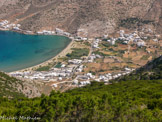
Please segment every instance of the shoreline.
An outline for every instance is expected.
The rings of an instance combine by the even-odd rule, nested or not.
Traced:
[[[29,71],[33,71],[40,67],[42,67],[48,65],[48,64],[53,62],[53,60],[55,60],[56,58],[56,60],[60,57],[65,56],[65,55],[68,51],[69,50],[70,50],[72,45],[74,41],[75,40],[71,40],[71,41],[62,51],[52,58],[39,64],[26,68],[20,70],[9,72],[7,73],[21,72]]]
[[[54,35],[52,36],[63,36],[68,38],[72,41],[59,53],[55,56],[51,58],[48,60],[36,65],[22,69],[10,72],[5,72],[7,73],[22,72],[29,71],[33,71],[40,67],[42,67],[48,65],[48,64],[53,62],[53,60],[57,60],[57,58],[64,56],[66,56],[67,52],[70,50],[72,45],[74,41],[74,39],[70,39],[70,37],[69,37],[65,35],[53,34],[50,36]],[[42,35],[44,34],[39,34],[31,33],[33,34],[24,33],[23,31],[19,31],[7,29],[0,28],[0,31],[10,31],[19,33],[27,35]]]

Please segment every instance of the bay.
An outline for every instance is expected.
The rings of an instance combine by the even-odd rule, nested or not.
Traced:
[[[55,56],[63,50],[71,41],[69,38],[63,36],[47,35],[27,35],[9,31],[0,31],[0,69],[1,71],[10,72],[23,69],[26,68],[39,64],[48,60]]]

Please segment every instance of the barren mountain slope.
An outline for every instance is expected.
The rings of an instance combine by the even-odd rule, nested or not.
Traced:
[[[162,33],[162,0],[156,0],[153,4],[151,8],[148,12],[145,17],[145,19],[154,21],[156,23],[157,31],[158,32]]]
[[[76,33],[76,32],[80,33],[85,36],[100,36],[106,33],[112,32],[120,25],[120,21],[124,19],[131,18],[137,18],[151,21],[151,23],[146,23],[149,24],[158,25],[157,28],[159,32],[161,28],[162,10],[162,4],[161,0],[122,0],[14,0],[10,1],[10,4],[6,4],[8,0],[1,0],[4,1],[0,3],[0,19],[9,19],[10,21],[14,21],[22,25],[21,29],[36,31],[44,29],[54,29],[57,27],[72,33]]]

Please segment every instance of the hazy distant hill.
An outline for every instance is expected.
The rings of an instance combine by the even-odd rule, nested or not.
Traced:
[[[162,32],[161,28],[162,24],[162,4],[161,0],[103,0],[11,0],[13,1],[5,0],[1,0],[0,7],[0,19],[8,19],[15,22],[18,18],[17,22],[21,24],[23,29],[37,31],[43,29],[53,29],[57,27],[63,29],[72,33],[76,33],[78,30],[83,31],[89,36],[99,36],[109,32],[113,32],[119,25],[122,26],[123,24],[122,22],[126,20],[132,20],[133,17],[136,20],[141,20],[135,22],[131,21],[123,27],[135,27],[129,24],[134,24],[135,26],[139,26],[148,25],[155,26],[158,32]]]

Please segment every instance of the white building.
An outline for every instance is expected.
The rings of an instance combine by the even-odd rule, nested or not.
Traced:
[[[137,46],[140,47],[145,46],[145,42],[143,41],[139,41],[138,43],[137,41]]]
[[[76,64],[77,65],[83,62],[81,61],[83,60],[76,59],[72,59],[74,60],[69,60],[68,63],[72,64]]]

